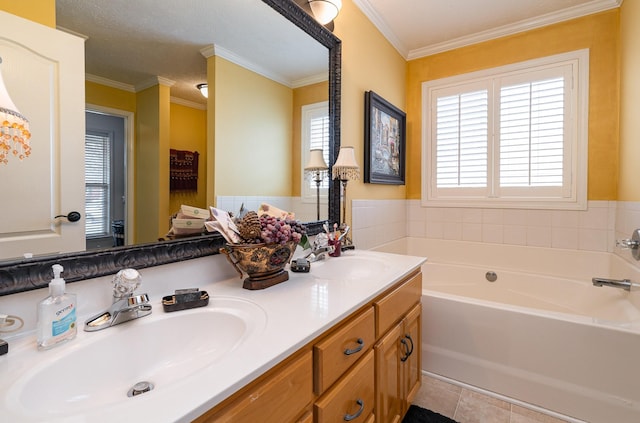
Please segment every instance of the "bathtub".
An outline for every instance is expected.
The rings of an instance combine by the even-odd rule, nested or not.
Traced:
[[[592,286],[591,277],[627,278],[640,283],[638,268],[614,254],[454,241],[406,238],[376,249],[388,252],[425,256],[429,259],[423,267],[422,370],[572,418],[593,423],[640,423],[640,292]],[[498,279],[491,283],[486,277],[487,272],[494,272]]]

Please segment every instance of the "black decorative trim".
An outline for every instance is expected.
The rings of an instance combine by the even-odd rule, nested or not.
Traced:
[[[72,282],[99,277],[116,273],[123,268],[134,268],[138,269],[176,262],[216,254],[225,241],[218,233],[187,239],[137,245],[132,247],[119,247],[96,251],[52,255],[30,259],[22,259],[9,262],[0,268],[0,295],[6,295],[46,287],[53,276],[51,266],[56,263],[61,264],[64,268],[63,276],[67,282]]]
[[[224,243],[224,239],[217,234],[205,236],[125,247],[118,247],[105,250],[62,254],[3,262],[0,266],[0,296],[13,294],[45,287],[53,276],[51,266],[59,262],[64,268],[64,277],[67,282],[72,282],[114,274],[119,270],[127,267],[139,269],[182,261],[217,254],[219,249]],[[341,53],[341,41],[328,30],[313,19],[291,0],[262,0],[327,48],[329,53],[329,96],[330,132],[329,155],[331,164],[335,162],[340,146]],[[340,188],[339,181],[335,180],[329,190],[329,222],[340,222]],[[322,221],[306,223],[308,234],[314,235],[322,231]]]

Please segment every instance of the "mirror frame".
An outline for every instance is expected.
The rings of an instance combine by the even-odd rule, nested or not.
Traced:
[[[7,261],[0,264],[0,296],[13,294],[46,287],[52,275],[51,266],[57,262],[65,268],[64,276],[67,283],[114,274],[122,268],[134,268],[138,269],[172,263],[212,255],[219,254],[219,248],[226,244],[224,239],[218,233],[194,238],[111,248],[102,250],[50,255],[28,259],[19,259]],[[329,149],[330,167],[335,163],[340,146],[341,46],[341,40],[314,19],[292,0],[261,0],[328,49],[329,57],[328,65],[329,77]],[[328,214],[330,222],[340,222],[340,180],[332,180],[329,189]],[[305,223],[308,234],[314,235],[322,231],[323,220]]]

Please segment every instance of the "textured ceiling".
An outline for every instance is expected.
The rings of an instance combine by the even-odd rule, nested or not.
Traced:
[[[56,0],[57,27],[86,36],[86,73],[135,87],[145,86],[152,79],[162,77],[176,82],[171,91],[172,96],[200,103],[205,102],[194,85],[206,81],[206,59],[200,50],[214,45],[217,54],[290,86],[306,78],[326,76],[328,67],[328,54],[326,49],[259,0],[134,0]]]
[[[214,45],[217,54],[289,86],[296,86],[305,81],[316,81],[326,77],[328,58],[326,49],[259,0],[56,0],[57,26],[86,36],[86,70],[88,74],[140,88],[148,84],[153,78],[162,77],[176,82],[171,91],[171,96],[203,104],[204,100],[194,86],[206,80],[206,60],[200,50]],[[352,0],[378,28],[405,58],[409,59],[608,9],[619,6],[622,0]]]

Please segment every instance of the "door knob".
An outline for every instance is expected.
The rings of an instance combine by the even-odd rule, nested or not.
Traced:
[[[76,211],[71,211],[73,212],[70,212],[66,215],[58,215],[53,218],[58,218],[62,217],[67,219],[70,222],[76,222],[80,220],[81,219],[81,215],[80,213]]]

